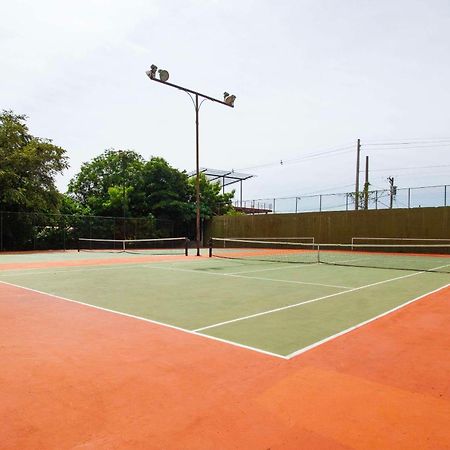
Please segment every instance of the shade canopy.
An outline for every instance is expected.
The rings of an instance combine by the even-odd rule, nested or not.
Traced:
[[[219,182],[222,187],[228,186],[254,177],[254,175],[241,173],[228,170],[222,170],[218,169],[206,168],[200,168],[200,173],[203,173],[209,181],[213,181]],[[195,171],[188,173],[189,177],[197,175]]]

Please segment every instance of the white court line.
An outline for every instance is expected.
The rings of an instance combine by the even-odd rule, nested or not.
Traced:
[[[326,262],[325,264],[334,265],[332,264],[337,265],[349,262],[362,261],[370,259],[370,257],[369,256],[365,256],[367,257],[354,258],[343,260],[339,260],[330,262]],[[368,268],[363,266],[362,266],[364,268]]]
[[[206,338],[212,340],[217,341],[231,345],[282,359],[287,359],[287,357],[285,356],[242,344],[224,339],[195,332],[195,330],[190,330],[179,327],[154,320],[106,308],[76,300],[71,299],[57,295],[26,287],[3,281],[0,281],[0,283],[36,293],[49,297],[55,298],[59,300],[70,302],[91,308],[126,317],[154,324],[173,329],[202,338]]]
[[[446,285],[441,287],[420,296],[406,302],[385,312],[365,321],[344,330],[321,340],[314,343],[310,345],[295,351],[285,356],[289,359],[293,358],[305,352],[350,332],[370,323],[383,317],[421,299],[440,291],[450,287],[450,283]]]
[[[0,276],[16,276],[29,275],[42,274],[75,272],[92,271],[113,270],[117,268],[128,268],[153,267],[163,269],[186,271],[191,271],[197,273],[205,273],[205,272],[217,275],[223,275],[223,273],[219,273],[206,270],[196,269],[186,269],[171,267],[157,266],[158,263],[152,263],[136,261],[136,262],[118,264],[102,265],[99,267],[94,265],[78,266],[72,266],[68,269],[63,266],[59,267],[54,267],[43,270],[33,268],[0,270]],[[255,270],[254,272],[269,270],[279,270],[283,268],[283,265],[285,269],[294,268],[291,263],[287,268],[285,263],[279,263],[282,264],[277,268],[272,268]],[[230,275],[234,275],[234,272],[226,273]],[[242,272],[236,272],[236,274],[240,274]],[[318,263],[314,263],[313,265],[318,265]],[[247,271],[243,271],[242,273],[247,273]],[[249,271],[251,274],[253,271]]]
[[[86,266],[82,267],[78,266],[71,266],[74,268],[60,270],[60,268],[56,267],[50,268],[46,270],[42,270],[30,268],[26,269],[9,269],[5,271],[0,271],[0,277],[10,277],[28,275],[33,275],[52,274],[80,272],[93,271],[98,271],[111,270],[123,268],[137,268],[146,267],[149,263],[132,262],[134,263],[113,264],[99,267],[91,265]],[[8,273],[2,273],[4,272],[10,272]]]
[[[316,298],[277,308],[241,317],[199,328],[193,331],[198,332],[232,323],[257,317],[292,308],[327,299],[341,295],[371,287],[378,285],[383,284],[397,280],[411,277],[416,276],[420,274],[427,273],[422,271],[385,280],[354,288],[350,289],[340,292]],[[445,265],[433,268],[432,270],[436,270],[445,267],[450,266],[450,264]]]
[[[183,272],[194,273],[198,274],[198,273],[216,276],[229,277],[239,278],[264,281],[286,283],[291,283],[305,285],[311,285],[316,286],[336,288],[343,289],[349,289],[349,287],[343,286],[331,285],[319,283],[297,281],[293,280],[284,280],[267,278],[246,276],[232,273],[221,273],[205,270],[201,271],[192,269],[186,269],[167,267],[148,265],[147,267],[155,269],[168,270],[178,271]]]
[[[247,270],[236,272],[228,272],[228,274],[232,275],[237,274],[241,274],[254,273],[267,271],[294,269],[294,268],[300,270],[300,266],[303,271],[304,268],[317,266],[320,264],[317,262],[315,263],[305,263],[301,265],[297,264],[278,263],[283,265],[281,265],[277,267],[272,267],[263,269],[251,270]],[[275,263],[270,263],[273,264]]]
[[[235,274],[226,273],[222,274],[217,274],[219,275],[228,276],[238,278],[242,278],[255,280],[268,281],[286,283],[290,283],[306,285],[311,285],[316,286],[336,288],[343,289],[350,289],[352,288],[348,286],[332,285],[320,283],[309,282],[305,282],[293,280],[284,280],[268,278],[256,277],[246,276]]]
[[[4,276],[6,277],[10,276],[33,275],[57,273],[67,273],[91,271],[113,270],[120,267],[131,268],[141,268],[146,267],[146,268],[171,271],[184,272],[217,276],[243,278],[247,279],[274,282],[308,285],[345,289],[349,289],[349,286],[341,286],[318,283],[297,281],[293,280],[285,280],[265,278],[245,276],[231,273],[221,273],[205,270],[185,269],[172,267],[158,266],[152,263],[148,264],[131,263],[129,264],[124,264],[120,265],[116,264],[106,267],[97,267],[87,266],[81,269],[48,270],[48,271],[16,273],[2,275],[0,272],[0,277]]]

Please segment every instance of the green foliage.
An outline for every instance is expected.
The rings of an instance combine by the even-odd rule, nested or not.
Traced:
[[[62,215],[80,215],[84,216],[92,214],[89,208],[84,206],[72,197],[67,194],[60,194],[60,206],[59,210]]]
[[[234,207],[231,207],[226,213],[225,215],[230,216],[245,216],[246,214],[244,212],[236,210]]]
[[[60,196],[55,186],[55,176],[68,167],[67,159],[65,150],[52,144],[51,140],[35,137],[30,134],[26,122],[27,117],[23,115],[17,115],[10,111],[3,111],[0,115],[0,209],[15,211],[35,210],[40,211],[56,211],[59,205]]]
[[[189,179],[186,173],[170,166],[166,160],[160,157],[152,157],[147,162],[138,154],[132,151],[117,151],[110,149],[82,166],[81,171],[69,182],[67,205],[83,209],[96,216],[150,217],[158,219],[158,223],[171,222],[175,225],[174,234],[192,234],[196,215],[195,177]],[[234,211],[231,202],[235,192],[223,194],[219,183],[210,183],[202,173],[200,180],[201,206],[201,218],[208,219],[217,214],[228,214]]]
[[[228,193],[221,193],[222,188],[219,183],[209,182],[204,174],[200,174],[200,213],[202,218],[209,219],[215,215],[222,215],[227,214],[233,210],[232,201],[235,191]],[[196,180],[193,176],[189,181],[194,194],[193,202],[195,203],[195,186]]]
[[[88,163],[83,164],[79,173],[69,182],[68,191],[71,198],[89,210],[95,215],[114,216],[122,216],[124,201],[126,211],[131,212],[137,196],[132,193],[140,190],[135,188],[142,186],[142,173],[144,165],[144,160],[140,155],[131,150],[119,151],[108,149]]]
[[[186,172],[177,170],[161,157],[153,157],[147,160],[134,151],[108,149],[90,161],[83,164],[78,174],[71,180],[66,194],[58,193],[54,177],[69,166],[65,150],[48,140],[31,135],[26,124],[27,116],[14,114],[11,110],[0,113],[0,210],[9,211],[2,216],[4,220],[3,235],[4,249],[29,249],[47,245],[55,248],[74,247],[79,236],[92,236],[110,238],[161,236],[193,234],[196,214],[196,201],[195,178],[188,178]],[[201,204],[201,217],[206,220],[217,214],[233,214],[231,203],[234,193],[222,194],[220,184],[208,182],[205,176],[201,175],[200,182]]]
[[[192,197],[192,191],[186,173],[178,170],[170,166],[163,158],[157,157],[152,157],[145,165],[142,178],[143,182],[142,186],[146,210],[152,213],[155,217],[177,221],[185,222],[195,218],[195,210],[190,200]]]
[[[358,196],[358,208],[361,210],[365,209],[366,205],[366,192],[363,190],[359,192],[357,197],[355,191],[347,194],[348,196],[349,201],[354,204],[356,199]],[[367,205],[370,210],[370,205],[376,202],[377,200],[377,191],[372,191],[368,190],[367,193]]]

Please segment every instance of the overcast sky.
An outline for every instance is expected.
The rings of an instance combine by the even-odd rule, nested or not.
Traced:
[[[233,110],[211,102],[204,102],[200,115],[200,166],[247,172],[258,176],[244,184],[244,199],[303,194],[313,192],[345,192],[353,189],[356,139],[361,138],[364,157],[370,155],[370,181],[374,187],[387,187],[386,177],[393,176],[398,187],[450,183],[450,4],[449,0],[298,0],[294,1],[236,0],[80,0],[71,3],[58,0],[1,0],[0,50],[2,63],[0,74],[0,108],[28,115],[30,129],[33,135],[49,138],[67,150],[71,167],[57,182],[62,192],[82,164],[109,148],[135,150],[145,157],[161,156],[177,168],[189,171],[195,169],[195,118],[193,105],[185,93],[150,81],[144,73],[152,63],[170,72],[170,81],[221,99],[225,90],[238,96]],[[418,142],[422,144],[369,145],[370,143]],[[343,151],[310,157],[306,156],[342,148]]]

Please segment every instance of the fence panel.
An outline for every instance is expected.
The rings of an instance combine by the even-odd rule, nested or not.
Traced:
[[[402,208],[431,207],[448,206],[450,203],[450,185],[440,185],[438,186],[430,186],[407,188],[400,188],[392,190],[388,189],[369,191],[367,201],[364,191],[359,192],[359,209],[379,209]],[[283,213],[317,212],[322,211],[349,211],[355,209],[355,192],[349,192],[347,193],[339,193],[285,197],[266,199],[246,200],[234,203],[236,207],[255,208],[262,212]]]
[[[106,239],[138,239],[168,237],[174,237],[175,225],[171,220],[161,220],[150,217],[144,218],[134,218],[66,215],[54,214],[0,211],[0,251],[8,251],[77,249],[79,237]]]

